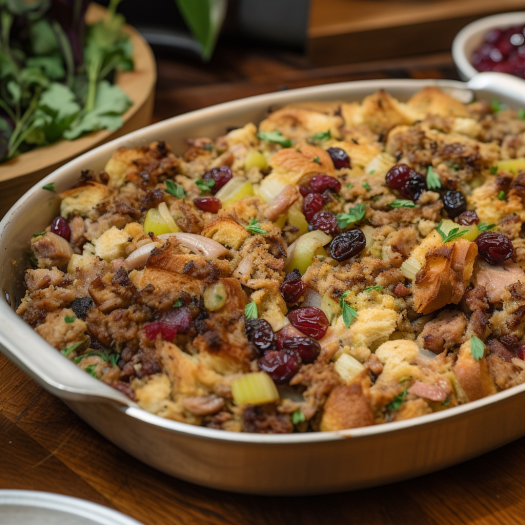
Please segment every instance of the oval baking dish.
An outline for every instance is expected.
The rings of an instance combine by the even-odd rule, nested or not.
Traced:
[[[53,183],[59,193],[74,183],[83,169],[101,170],[115,149],[122,146],[142,146],[160,138],[168,142],[175,152],[182,152],[186,137],[220,135],[226,127],[261,121],[269,108],[300,101],[323,100],[358,101],[379,89],[384,89],[403,102],[425,86],[436,85],[466,102],[474,96],[490,100],[496,97],[513,108],[525,106],[525,81],[495,73],[482,73],[466,84],[452,81],[411,80],[369,81],[328,85],[259,96],[211,107],[165,121],[123,137],[83,155],[56,171],[23,196],[0,223],[0,263],[3,269],[0,279],[3,295],[0,305],[0,340],[4,353],[49,391],[60,398],[83,419],[112,442],[140,460],[171,475],[206,486],[239,492],[262,494],[312,494],[370,487],[428,473],[474,457],[525,435],[525,384],[483,399],[445,411],[413,419],[346,431],[283,435],[266,435],[228,432],[193,426],[164,419],[143,411],[122,394],[90,376],[64,358],[13,312],[23,293],[22,286],[28,238],[51,221],[58,208],[58,200],[53,197],[43,201],[40,185]]]

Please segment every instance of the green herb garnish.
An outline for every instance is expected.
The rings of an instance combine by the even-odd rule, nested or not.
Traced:
[[[365,288],[364,291],[364,292],[368,292],[368,293],[375,290],[380,292],[381,291],[383,290],[383,286],[377,285],[378,286],[373,286]]]
[[[204,150],[208,151],[212,151],[213,149],[213,144],[211,143],[206,143],[204,146]]]
[[[489,225],[485,222],[481,222],[477,227],[478,231],[480,232],[484,232],[489,230],[495,227],[496,226],[495,224],[491,224]]]
[[[390,207],[395,208],[413,208],[417,207],[414,202],[413,202],[409,200],[397,199],[390,203],[389,204]]]
[[[67,323],[72,323],[76,320],[76,316],[65,316],[64,321]]]
[[[504,109],[504,105],[497,99],[493,99],[491,102],[491,108],[494,113],[497,113]]]
[[[465,230],[459,231],[459,227],[454,228],[449,231],[447,235],[441,230],[441,226],[443,222],[442,220],[437,227],[436,228],[436,229],[442,238],[443,244],[451,241],[456,238],[461,237],[463,234],[468,232],[468,230]]]
[[[365,190],[369,191],[371,190],[371,186],[366,182],[364,182],[363,181],[362,186]]]
[[[42,187],[42,189],[53,192],[57,192],[56,191],[54,183],[48,183]]]
[[[349,183],[348,185],[347,183],[347,188],[351,188],[349,189],[353,188],[353,184]]]
[[[482,357],[483,359],[485,349],[485,345],[480,339],[475,336],[472,336],[470,340],[470,348],[472,356],[476,361],[479,361]]]
[[[365,215],[366,209],[366,205],[362,204],[359,204],[352,208],[346,213],[341,213],[337,214],[338,228],[343,229],[347,227],[351,224],[357,222],[362,219]]]
[[[45,235],[48,232],[45,231],[35,234],[32,235],[33,238],[37,238],[37,237]]]
[[[93,364],[88,366],[84,369],[85,371],[86,372],[93,376],[93,377],[98,379],[98,377],[95,372],[95,369],[97,365]]]
[[[342,310],[343,321],[348,329],[358,315],[357,311],[346,303],[345,298],[351,291],[347,290],[341,295],[339,303]]]
[[[77,348],[85,341],[81,341],[79,342],[78,342],[69,347],[66,347],[63,349],[61,351],[62,354],[67,357]]]
[[[446,407],[447,406],[450,404],[450,399],[448,395],[443,402],[442,405]]]
[[[406,397],[408,392],[405,388],[400,394],[394,397],[393,401],[386,406],[387,411],[390,411],[399,409]]]
[[[173,305],[174,308],[177,308],[182,306],[182,302],[179,298]]]
[[[261,132],[257,133],[257,137],[262,140],[269,142],[273,142],[279,144],[285,148],[291,147],[293,142],[289,139],[283,136],[281,132],[277,131],[269,131],[267,132]]]
[[[247,230],[253,233],[260,234],[265,234],[269,233],[266,230],[262,229],[259,222],[257,222],[255,218],[251,218],[250,221],[249,225],[245,227]]]
[[[367,174],[372,175],[376,172],[376,170],[372,170]]]
[[[328,131],[322,132],[317,133],[310,137],[310,142],[314,142],[315,143],[331,139],[331,133],[329,129]]]
[[[295,425],[299,423],[301,423],[305,421],[305,417],[303,413],[299,407],[298,409],[293,412],[291,416],[292,420],[292,423]]]
[[[490,169],[490,174],[493,175],[497,174],[498,170],[498,166],[491,166]]]
[[[314,157],[313,161],[319,164],[321,163],[320,159],[317,155],[316,157]]]
[[[254,300],[245,307],[245,317],[248,319],[254,319],[258,318],[258,313],[257,306]]]
[[[120,355],[115,353],[116,354],[111,354],[109,357],[109,361],[113,366],[117,366],[117,364],[120,358]]]
[[[186,194],[182,186],[175,183],[172,180],[168,179],[164,182],[166,182],[167,189],[163,191],[179,199],[183,199],[186,195]]]
[[[211,189],[215,184],[215,180],[211,179],[207,181],[205,181],[202,179],[198,179],[194,182],[200,190],[202,195],[203,194],[212,190]]]
[[[517,115],[519,120],[525,120],[525,110],[524,108],[520,108],[518,111]]]
[[[501,190],[498,194],[498,199],[501,201],[505,200],[505,191]]]
[[[429,166],[427,171],[426,180],[426,184],[428,189],[437,189],[441,188],[441,181],[439,175],[434,171],[432,166]]]

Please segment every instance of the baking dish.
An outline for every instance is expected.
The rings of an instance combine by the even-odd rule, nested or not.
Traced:
[[[420,80],[384,80],[334,84],[258,96],[204,109],[159,123],[116,140],[80,157],[56,171],[23,196],[0,223],[0,283],[4,296],[0,301],[0,340],[4,353],[49,391],[60,398],[85,421],[116,445],[151,466],[182,479],[210,487],[239,492],[262,494],[303,494],[322,493],[369,487],[425,474],[471,458],[525,435],[525,384],[456,408],[410,420],[339,432],[280,435],[239,434],[188,425],[160,418],[140,409],[119,392],[96,380],[64,358],[13,312],[23,292],[21,285],[28,239],[52,220],[58,210],[58,201],[41,190],[41,185],[54,182],[58,193],[73,184],[83,169],[101,170],[115,149],[121,146],[144,145],[156,139],[166,140],[176,152],[183,151],[185,137],[221,135],[227,127],[261,121],[268,109],[296,101],[319,100],[358,100],[382,88],[403,101],[427,85],[437,85],[468,102],[474,94],[490,100],[496,97],[512,107],[525,106],[525,81],[497,73],[482,73],[467,82]]]

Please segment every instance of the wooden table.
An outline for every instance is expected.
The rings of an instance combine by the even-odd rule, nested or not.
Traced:
[[[61,402],[45,391],[7,359],[0,355],[0,488],[49,491],[79,497],[114,508],[148,525],[247,524],[297,525],[324,524],[389,524],[410,525],[474,523],[478,525],[522,523],[525,515],[525,438],[484,456],[438,473],[384,487],[328,496],[287,498],[243,496],[202,488],[171,478],[148,467],[118,449],[84,423]],[[339,81],[378,78],[457,78],[449,54],[444,54],[403,60],[311,69],[299,55],[250,49],[241,50],[222,45],[209,67],[160,56],[155,120],[224,101],[277,90]]]

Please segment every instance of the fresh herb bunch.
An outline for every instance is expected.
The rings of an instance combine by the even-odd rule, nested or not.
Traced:
[[[85,27],[84,16],[90,0],[0,0],[0,163],[34,148],[52,143],[62,138],[73,140],[86,133],[102,129],[113,131],[122,126],[122,115],[133,103],[118,86],[112,84],[115,70],[133,70],[132,45],[127,34],[123,30],[124,18],[115,11],[121,0],[111,0],[106,19]]]

